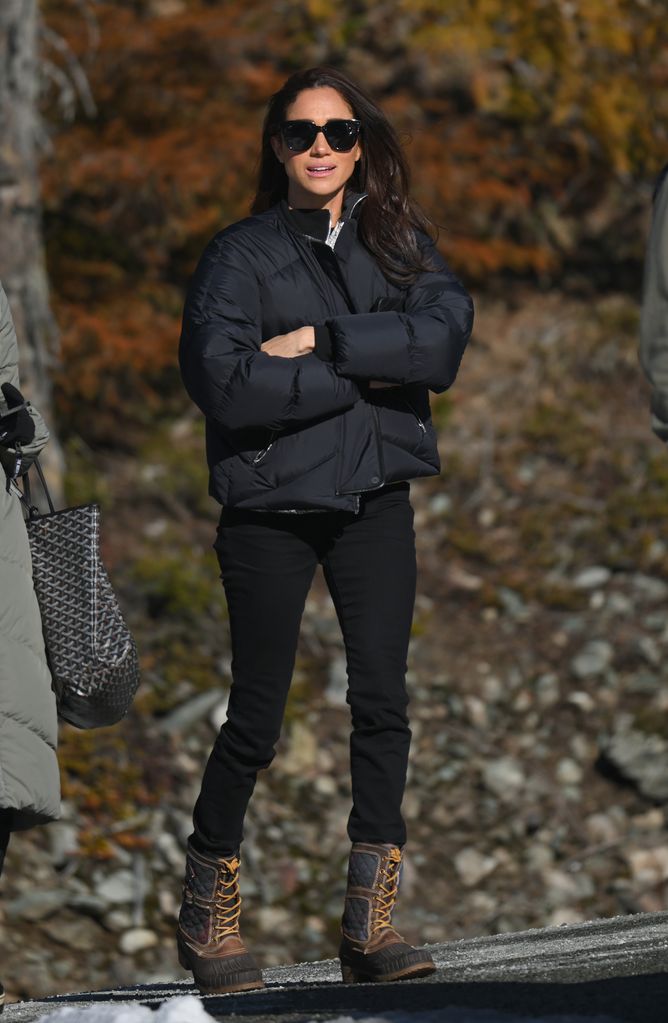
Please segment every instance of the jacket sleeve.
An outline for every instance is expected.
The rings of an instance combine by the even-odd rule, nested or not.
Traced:
[[[440,256],[432,242],[424,244],[423,252],[435,270],[423,273],[407,291],[403,310],[354,314],[328,319],[327,323],[332,339],[332,357],[335,370],[342,377],[372,379],[395,384],[422,384],[437,392],[445,391],[454,381],[473,325],[473,306],[471,298]]]
[[[8,300],[3,288],[0,283],[0,384],[10,383],[20,390],[18,365],[19,355],[16,334]],[[29,411],[35,425],[35,435],[31,442],[22,446],[25,467],[39,454],[49,439],[49,432],[40,413],[31,404]],[[0,411],[6,412],[7,408],[0,392]]]
[[[663,441],[668,441],[668,173],[666,168],[655,199],[651,230],[646,252],[640,332],[640,361],[652,387],[651,399],[652,429]]]
[[[310,353],[293,359],[271,356],[261,351],[262,336],[259,282],[244,247],[226,238],[224,231],[208,245],[193,278],[186,301],[179,353],[181,372],[188,393],[208,419],[230,431],[259,426],[279,430],[294,424],[337,413],[351,407],[361,397],[357,383],[339,377],[331,366]]]

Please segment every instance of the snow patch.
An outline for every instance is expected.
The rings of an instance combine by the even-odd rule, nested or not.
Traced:
[[[211,1023],[214,1018],[205,1011],[201,1003],[196,997],[188,995],[171,999],[162,1004],[156,1012],[146,1007],[128,1004],[98,1004],[84,1009],[77,1007],[64,1007],[39,1018],[35,1023]]]

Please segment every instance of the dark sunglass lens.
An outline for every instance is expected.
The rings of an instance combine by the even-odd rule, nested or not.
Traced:
[[[302,152],[311,146],[316,136],[317,130],[312,123],[305,121],[286,121],[282,126],[282,133],[285,143],[290,150],[296,152]]]
[[[343,152],[350,151],[354,146],[357,140],[359,133],[359,122],[352,120],[331,120],[327,124],[324,130],[327,139],[332,148],[336,151]]]

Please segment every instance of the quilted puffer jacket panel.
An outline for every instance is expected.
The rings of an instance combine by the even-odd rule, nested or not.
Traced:
[[[436,474],[440,468],[427,391],[441,392],[453,384],[472,325],[472,301],[427,238],[420,240],[434,271],[421,274],[405,291],[388,282],[358,236],[355,215],[346,216],[334,249],[295,228],[283,203],[263,213],[246,219],[220,232],[208,245],[194,275],[186,301],[180,347],[180,364],[186,388],[207,419],[207,451],[211,475],[210,492],[224,505],[258,509],[294,510],[322,508],[356,510],[359,493],[393,482]],[[308,324],[328,329],[332,352],[289,358],[271,357],[259,349],[265,340]],[[370,379],[394,385],[386,389],[369,388]]]

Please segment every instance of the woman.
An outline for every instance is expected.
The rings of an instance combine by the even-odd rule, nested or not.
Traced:
[[[432,972],[430,955],[406,944],[391,925],[406,831],[401,810],[410,740],[405,682],[406,660],[415,593],[415,548],[408,480],[439,472],[436,438],[430,420],[427,387],[440,393],[454,381],[472,323],[472,302],[442,260],[426,233],[429,225],[408,198],[406,163],[395,134],[381,111],[354,83],[333,68],[316,68],[293,75],[270,101],[264,125],[259,184],[251,216],[219,233],[204,251],[187,296],[180,352],[182,373],[188,392],[206,416],[210,490],[223,506],[216,545],[229,611],[233,657],[228,716],[209,758],[195,810],[178,935],[180,961],[205,993],[261,987],[261,973],[240,937],[238,874],[244,815],[258,774],[273,759],[294,664],[300,620],[316,566],[322,563],[346,644],[352,727],[350,746],[353,804],[347,828],[352,844],[340,950],[343,981],[392,980]]]
[[[16,336],[7,298],[0,283],[0,462],[4,471],[0,472],[0,873],[2,868],[11,832],[56,819],[60,808],[59,774],[55,751],[57,738],[56,706],[45,655],[40,615],[32,583],[30,550],[19,499],[11,482],[48,441],[48,432],[40,414],[24,402],[18,388],[18,353]],[[4,992],[0,984],[0,1012],[4,1001]]]

